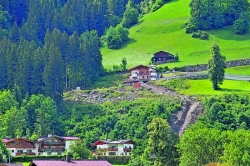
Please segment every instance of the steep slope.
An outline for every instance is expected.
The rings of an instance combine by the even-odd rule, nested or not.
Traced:
[[[201,40],[192,38],[190,34],[186,34],[182,24],[186,23],[190,17],[189,11],[190,12],[189,4],[191,0],[182,0],[174,1],[168,3],[158,10],[156,12],[145,15],[140,22],[129,30],[130,34],[130,41],[119,50],[113,50],[107,49],[104,45],[101,51],[103,56],[103,64],[105,68],[112,68],[114,64],[120,65],[122,57],[126,57],[128,62],[128,67],[132,67],[141,64],[148,64],[153,54],[154,53],[160,50],[169,51],[175,55],[178,53],[181,62],[167,64],[169,67],[182,66],[189,64],[197,64],[206,63],[210,57],[209,49],[213,41],[214,41],[220,46],[222,54],[226,56],[227,60],[247,58],[250,52],[250,34],[244,35],[237,35],[233,33],[233,27],[227,27],[217,30],[208,31],[210,38],[209,40]]]
[[[165,88],[160,86],[156,86],[156,85],[149,83],[143,84],[143,87],[146,88],[152,92],[156,94],[168,95],[172,96],[176,96],[182,100],[183,100],[182,109],[175,113],[175,115],[174,113],[170,119],[170,125],[172,128],[172,130],[179,133],[179,135],[182,135],[185,129],[191,124],[195,123],[198,117],[203,114],[204,110],[203,106],[201,105],[200,101],[197,101],[189,97],[179,94],[176,92]]]

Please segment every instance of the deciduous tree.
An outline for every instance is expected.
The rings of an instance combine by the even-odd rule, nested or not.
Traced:
[[[224,75],[226,66],[225,62],[226,58],[225,57],[221,55],[219,46],[217,44],[213,43],[210,48],[211,58],[208,63],[209,73],[210,79],[212,82],[214,91],[219,89],[219,85],[217,84],[222,84],[224,79]]]
[[[148,137],[149,135],[148,143],[148,147],[149,153],[154,154],[156,157],[154,164],[156,166],[160,166],[167,165],[172,166],[177,165],[176,159],[177,157],[177,151],[175,145],[177,143],[178,139],[177,133],[173,133],[170,126],[168,124],[166,120],[161,118],[154,118],[147,128],[148,128]]]

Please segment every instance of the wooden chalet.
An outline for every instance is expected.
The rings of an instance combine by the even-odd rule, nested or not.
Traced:
[[[6,147],[11,153],[12,156],[22,156],[20,155],[24,154],[28,156],[36,155],[36,150],[35,143],[32,141],[25,138],[14,138],[16,139],[11,138],[11,139],[6,138],[2,140],[4,141],[3,142]]]
[[[156,67],[152,65],[148,67],[148,66],[143,65],[139,65],[127,70],[130,72],[129,77],[129,78],[123,81],[125,85],[135,85],[133,84],[140,82],[140,83],[144,82],[143,83],[147,82],[151,80],[156,80],[158,77],[157,70],[156,72]]]
[[[155,53],[152,59],[151,59],[153,63],[157,64],[161,64],[173,61],[175,61],[175,58],[173,54],[166,52],[162,51],[158,51],[160,52]]]

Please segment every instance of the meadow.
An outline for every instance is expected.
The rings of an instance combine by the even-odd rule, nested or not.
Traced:
[[[130,40],[120,49],[114,50],[109,49],[104,45],[101,50],[103,57],[103,64],[105,68],[112,69],[113,65],[120,65],[122,57],[126,57],[128,64],[128,68],[141,64],[148,65],[153,54],[161,50],[169,52],[175,55],[178,54],[180,61],[172,63],[164,64],[171,68],[177,66],[182,66],[186,65],[207,63],[210,58],[210,46],[214,41],[220,46],[221,52],[229,60],[241,59],[250,57],[250,34],[242,35],[237,35],[233,33],[233,28],[229,26],[221,29],[208,31],[210,36],[209,40],[203,40],[192,38],[190,34],[186,34],[183,25],[190,19],[190,11],[189,4],[191,0],[173,0],[173,1],[164,5],[163,7],[156,11],[148,14],[143,17],[137,25],[135,25],[129,29],[129,36]]]
[[[183,80],[171,80],[167,82],[168,81],[156,81],[155,84],[164,86],[166,87],[174,90],[181,94],[194,96],[197,95],[206,95],[204,96],[211,95],[221,95],[225,93],[250,93],[250,82],[246,81],[225,80],[224,81],[222,85],[220,85],[221,90],[213,90],[211,81],[207,79],[203,80],[192,80],[184,79],[186,80],[181,79]]]

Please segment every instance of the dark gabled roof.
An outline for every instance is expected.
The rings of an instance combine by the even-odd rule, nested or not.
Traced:
[[[43,136],[39,138],[38,137],[38,141],[40,141],[50,138],[56,138],[54,137],[66,140],[80,140],[80,138],[75,136],[64,136],[50,135],[52,136],[45,135],[47,136]]]
[[[43,136],[39,138],[38,138],[37,142],[40,142],[50,138],[58,138],[64,140],[66,139],[60,136],[54,135],[50,135],[52,136]]]
[[[61,160],[33,160],[30,164],[29,166],[112,166],[108,161],[104,160],[72,160],[69,162]]]
[[[154,55],[154,58],[160,58],[165,57],[170,58],[174,58],[174,55],[170,53],[163,51],[158,51],[160,52],[156,52]]]

